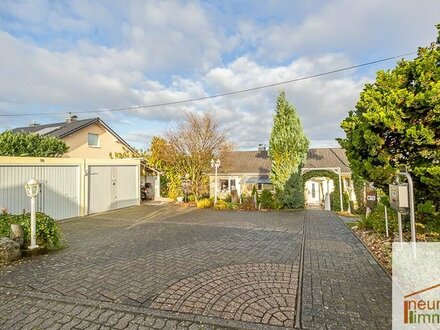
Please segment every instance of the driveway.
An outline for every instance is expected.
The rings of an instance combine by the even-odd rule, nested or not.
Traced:
[[[0,328],[59,329],[108,329],[175,329],[239,328],[243,329],[293,327],[314,329],[369,328],[391,328],[391,281],[365,248],[332,212],[320,211],[262,212],[236,212],[188,209],[169,206],[144,205],[61,222],[69,247],[58,252],[25,260],[0,269]]]

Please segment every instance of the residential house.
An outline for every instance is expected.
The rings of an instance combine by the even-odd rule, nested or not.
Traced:
[[[273,190],[273,185],[270,180],[270,176],[271,163],[268,152],[264,147],[256,151],[236,151],[227,153],[221,161],[221,165],[218,169],[217,182],[218,193],[220,197],[224,197],[234,191],[239,195],[250,195],[254,187],[260,192],[265,189]],[[304,173],[315,170],[325,170],[330,171],[341,177],[341,184],[343,187],[343,191],[349,192],[350,200],[355,200],[354,191],[351,180],[351,173],[348,160],[343,149],[339,148],[320,148],[316,149],[309,149],[307,156],[306,162],[302,171]],[[306,206],[315,207],[323,207],[327,195],[334,190],[334,186],[339,183],[327,177],[311,177],[305,184],[305,196]],[[215,174],[210,172],[210,195],[213,196],[215,192]]]
[[[257,151],[236,151],[227,153],[221,160],[221,164],[218,170],[218,192],[219,196],[225,196],[230,194],[235,190],[239,196],[243,194],[248,195],[251,193],[254,186],[260,191],[264,189],[272,190],[273,186],[269,179],[270,167],[270,161],[267,150],[263,148]],[[215,192],[215,176],[212,172],[210,175],[210,195],[213,196]]]
[[[68,152],[63,155],[63,157],[72,158],[110,158],[110,153],[127,151],[134,152],[134,149],[108,126],[104,121],[99,118],[79,119],[74,115],[68,118],[65,122],[61,122],[48,124],[31,124],[26,127],[19,127],[12,130],[14,132],[26,132],[52,136],[59,138],[65,142],[69,147]]]
[[[14,132],[26,132],[57,137],[62,140],[69,146],[69,150],[61,157],[66,158],[106,159],[114,157],[115,153],[129,152],[136,153],[135,149],[132,147],[113,130],[100,118],[78,119],[76,115],[71,115],[64,122],[60,122],[48,124],[31,124],[25,127],[19,127],[12,130]],[[149,198],[160,199],[160,172],[146,165],[145,161],[141,161],[141,175],[140,184],[147,188]]]

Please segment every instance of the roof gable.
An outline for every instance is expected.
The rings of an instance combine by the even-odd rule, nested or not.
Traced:
[[[96,123],[101,125],[108,131],[113,135],[126,147],[131,151],[135,153],[135,150],[103,121],[98,117],[92,118],[79,120],[75,120],[70,122],[62,122],[40,125],[35,125],[24,127],[19,127],[12,130],[12,132],[19,132],[34,133],[42,135],[48,135],[60,138],[62,138],[72,134],[86,127]]]
[[[257,173],[263,175],[270,173],[271,166],[271,162],[267,151],[234,151],[226,154],[219,169],[219,173]],[[345,154],[345,150],[341,148],[318,148],[308,150],[306,162],[303,168],[341,168],[341,172],[346,173],[351,173],[348,160]]]
[[[308,169],[317,168],[340,168],[342,173],[350,173],[351,171],[349,166],[349,162],[346,156],[344,149],[340,148],[318,148],[314,149],[309,149],[304,167]]]

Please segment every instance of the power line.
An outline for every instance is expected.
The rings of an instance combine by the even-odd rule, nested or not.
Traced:
[[[338,69],[324,72],[316,74],[293,79],[250,88],[217,94],[201,97],[169,102],[146,105],[106,109],[75,111],[54,112],[42,113],[32,113],[10,114],[0,114],[0,117],[32,116],[53,115],[69,113],[81,114],[82,113],[95,113],[112,112],[136,110],[141,109],[175,105],[194,102],[222,97],[244,93],[268,88],[283,85],[314,78],[337,73],[375,64],[418,53],[416,52],[410,52],[408,53],[402,54],[368,62]]]

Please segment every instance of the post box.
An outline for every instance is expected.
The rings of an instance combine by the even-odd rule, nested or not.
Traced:
[[[389,186],[389,190],[390,204],[391,208],[399,212],[407,212],[409,208],[409,199],[408,184],[404,183],[399,183],[401,184],[390,184]]]

